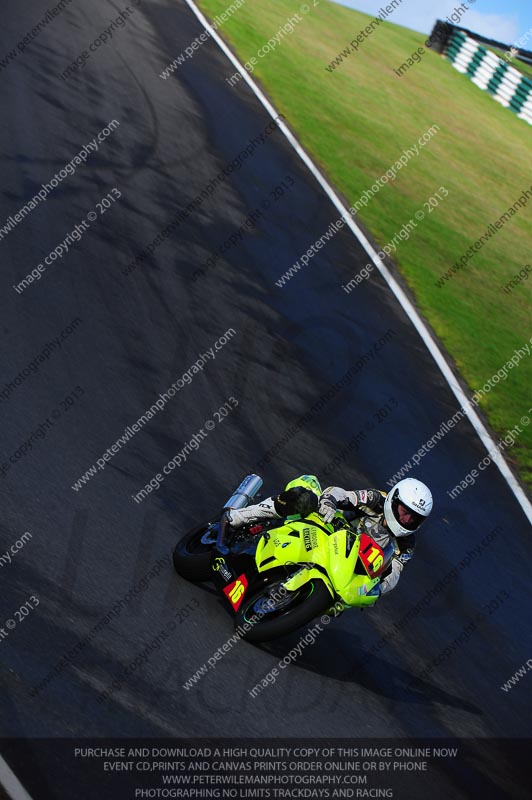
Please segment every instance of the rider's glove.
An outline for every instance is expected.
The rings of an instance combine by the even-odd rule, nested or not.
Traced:
[[[320,497],[319,503],[318,510],[324,521],[324,522],[329,523],[333,520],[337,509],[337,502],[335,498],[330,494],[325,494]]]

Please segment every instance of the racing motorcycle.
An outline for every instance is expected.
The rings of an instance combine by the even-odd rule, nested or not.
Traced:
[[[244,479],[217,517],[190,530],[176,545],[173,555],[175,569],[182,577],[195,582],[212,581],[234,615],[235,627],[240,630],[242,638],[255,643],[264,642],[292,632],[325,612],[335,616],[348,607],[374,606],[380,595],[380,580],[396,551],[393,542],[381,547],[364,532],[364,517],[350,521],[348,512],[337,511],[334,519],[328,525],[317,511],[302,517],[296,516],[247,524],[235,529],[228,525],[223,512],[230,508],[244,508],[258,494],[263,482],[259,475],[251,474]],[[303,476],[287,484],[286,490],[299,485],[319,495],[323,492],[315,476]]]

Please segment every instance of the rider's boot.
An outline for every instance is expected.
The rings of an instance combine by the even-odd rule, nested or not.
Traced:
[[[280,518],[275,509],[273,498],[269,497],[257,504],[240,509],[227,509],[226,516],[229,525],[237,528],[245,524],[265,519]]]

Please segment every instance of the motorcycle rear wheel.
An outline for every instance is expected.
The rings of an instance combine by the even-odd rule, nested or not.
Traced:
[[[210,522],[216,522],[217,518],[194,527],[178,542],[173,551],[173,562],[176,572],[188,581],[201,582],[210,580],[212,576],[211,565],[211,559],[214,548],[214,544],[216,537],[216,530],[208,536],[208,527]],[[202,538],[207,540],[202,542]]]
[[[269,599],[272,593],[279,592],[283,581],[279,580],[265,587],[259,592],[244,599],[236,615],[234,627],[253,626],[241,636],[246,640],[253,643],[265,642],[293,632],[309,622],[332,606],[333,600],[329,591],[323,581],[313,578],[296,591],[288,592],[288,596],[279,603],[273,605]]]

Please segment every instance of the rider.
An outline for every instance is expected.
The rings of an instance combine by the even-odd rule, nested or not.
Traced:
[[[365,532],[380,546],[384,546],[392,539],[397,546],[397,553],[384,573],[380,585],[381,595],[391,591],[398,583],[403,567],[412,557],[415,547],[415,533],[431,512],[433,504],[432,494],[427,486],[420,481],[412,478],[403,479],[393,486],[388,494],[374,489],[347,491],[339,487],[330,486],[323,493],[315,476],[304,476],[293,482],[300,485],[288,484],[287,489],[275,498],[270,497],[257,504],[241,509],[228,509],[225,513],[227,522],[234,527],[260,520],[291,516],[303,517],[317,510],[326,523],[331,523],[337,510],[353,512],[364,519]]]

